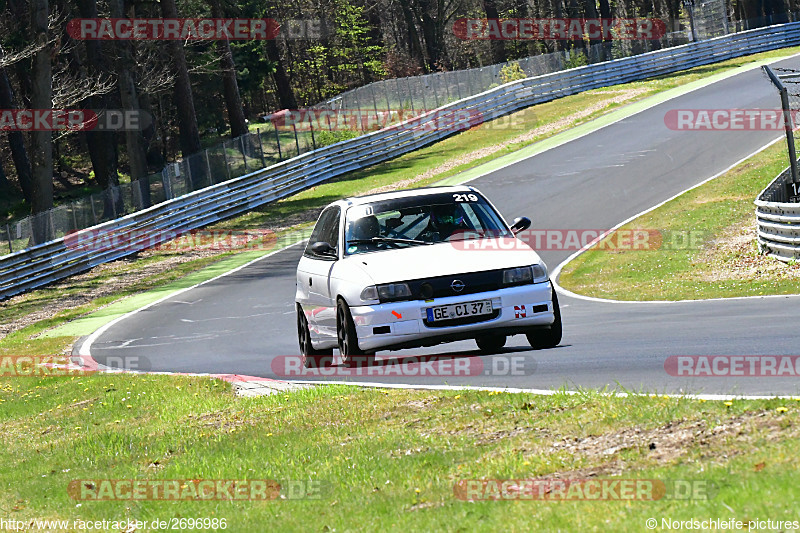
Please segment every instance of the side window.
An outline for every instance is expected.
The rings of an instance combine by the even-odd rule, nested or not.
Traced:
[[[331,215],[324,222],[321,234],[321,240],[327,242],[336,249],[338,247],[339,235],[340,210],[338,207],[330,208]]]
[[[311,257],[319,257],[311,251],[311,245],[316,242],[327,242],[335,248],[338,246],[339,234],[339,227],[340,211],[339,207],[332,207],[323,211],[316,224],[309,239],[304,255]]]

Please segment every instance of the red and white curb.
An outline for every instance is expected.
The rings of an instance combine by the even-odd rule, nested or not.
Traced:
[[[70,358],[72,362],[66,365],[58,365],[58,367],[68,370],[119,374],[120,373],[135,374],[189,376],[198,377],[207,377],[224,381],[232,384],[235,394],[244,397],[252,397],[279,394],[313,387],[312,385],[289,382],[254,376],[234,374],[192,373],[174,372],[149,372],[137,370],[119,369],[108,367],[99,363],[90,355],[73,354]]]

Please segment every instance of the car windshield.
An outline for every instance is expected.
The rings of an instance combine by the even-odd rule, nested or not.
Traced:
[[[345,251],[347,255],[438,243],[464,239],[513,236],[497,213],[481,195],[471,192],[455,193],[440,193],[398,198],[353,206],[347,210],[346,219]]]

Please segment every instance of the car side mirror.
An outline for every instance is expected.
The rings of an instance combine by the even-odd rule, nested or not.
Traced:
[[[515,235],[520,232],[529,228],[532,223],[530,219],[526,217],[517,217],[513,222],[510,228],[513,234]]]
[[[314,242],[311,247],[312,252],[316,255],[337,258],[337,252],[335,248],[331,246],[328,242]]]

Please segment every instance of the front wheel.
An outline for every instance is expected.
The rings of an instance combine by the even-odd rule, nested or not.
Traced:
[[[475,339],[478,347],[483,353],[495,353],[501,350],[506,345],[507,335],[487,334],[489,335],[480,336]]]
[[[353,319],[348,306],[343,300],[339,299],[337,305],[337,339],[342,362],[346,366],[354,366],[370,362],[374,357],[374,353],[366,353],[359,348],[357,334]]]
[[[538,329],[530,331],[526,336],[532,348],[537,349],[544,349],[556,347],[561,342],[562,336],[562,324],[559,305],[556,291],[552,287],[552,299],[555,321],[549,329]]]
[[[298,340],[304,368],[319,368],[329,366],[332,364],[333,349],[321,350],[314,349],[311,342],[307,319],[300,305],[297,305],[297,320]]]

